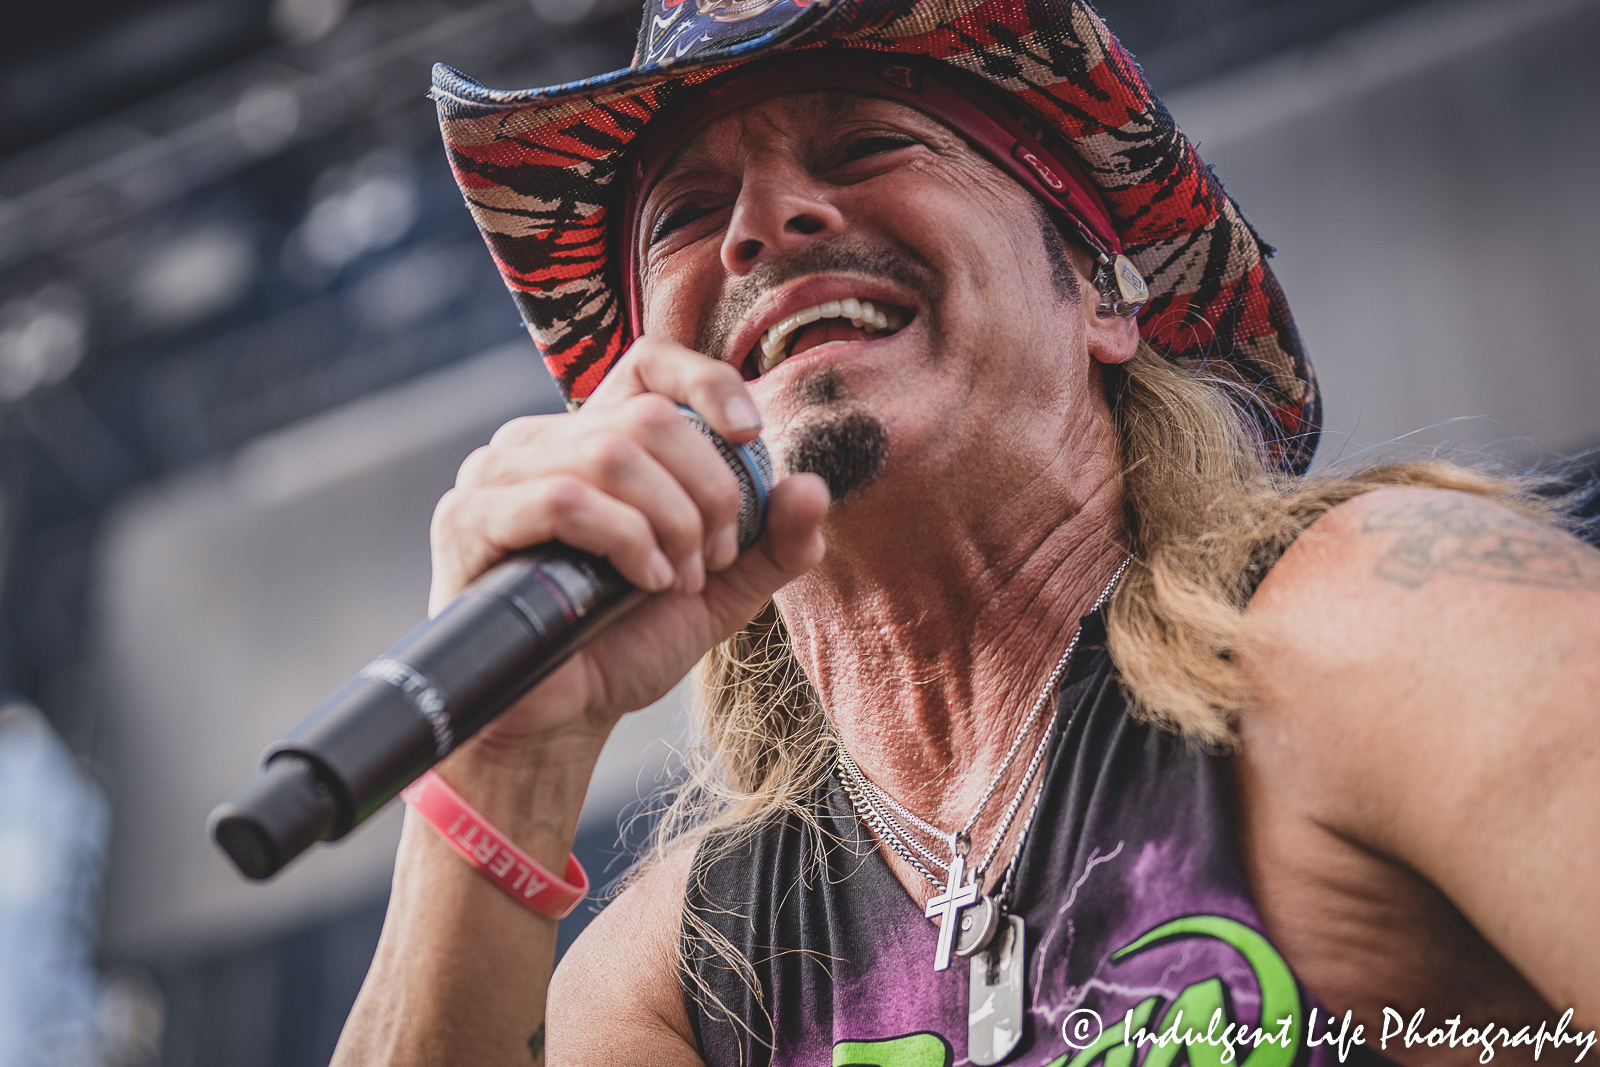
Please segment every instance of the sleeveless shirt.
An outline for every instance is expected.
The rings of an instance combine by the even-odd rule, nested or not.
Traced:
[[[1326,1013],[1316,1007],[1271,944],[1250,895],[1232,836],[1226,761],[1131,717],[1106,650],[1103,614],[1085,617],[1080,644],[1059,689],[1060,713],[1045,765],[1037,814],[1021,850],[1007,909],[1025,920],[1026,1015],[1022,1040],[1003,1063],[1066,1067],[1327,1067],[1341,1063]],[[835,778],[812,797],[824,835],[807,832],[796,817],[774,817],[747,837],[703,844],[693,863],[681,932],[685,1003],[701,1055],[710,1067],[776,1064],[948,1067],[968,1062],[969,963],[958,958],[942,973],[932,969],[938,931],[894,876]],[[711,948],[712,936],[726,939],[752,970],[745,977]],[[1365,1045],[1351,1045],[1343,1063],[1384,1064],[1388,1061]]]

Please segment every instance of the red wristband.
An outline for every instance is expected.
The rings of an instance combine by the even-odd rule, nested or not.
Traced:
[[[539,914],[556,919],[565,918],[583,900],[589,889],[588,877],[574,855],[569,855],[565,881],[558,879],[520,849],[508,841],[433,771],[428,772],[400,793],[403,800],[444,835],[458,852],[510,895]]]

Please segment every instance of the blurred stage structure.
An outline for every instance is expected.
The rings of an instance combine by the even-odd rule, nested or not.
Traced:
[[[66,1036],[54,1047],[0,1044],[0,1067],[101,1059],[110,1064],[300,1065],[325,1063],[377,940],[399,819],[393,810],[264,887],[244,884],[203,836],[205,812],[251,770],[264,746],[423,614],[429,513],[463,457],[507,417],[559,407],[447,172],[426,90],[428,64],[443,60],[495,87],[551,84],[626,64],[638,10],[627,0],[138,0],[97,0],[78,21],[36,13],[0,53],[0,500],[0,791],[26,780],[43,819],[76,812],[85,832],[48,843],[18,822],[0,833],[0,1018]],[[1320,460],[1455,441],[1518,460],[1600,446],[1600,354],[1587,299],[1600,285],[1600,218],[1592,175],[1600,172],[1600,0],[1105,0],[1100,7],[1269,243],[1325,387],[1328,421]],[[656,783],[682,730],[678,696],[628,721],[608,751],[585,813],[579,852],[600,883],[622,870],[618,815]],[[48,967],[60,997],[17,994],[46,980],[20,969]]]

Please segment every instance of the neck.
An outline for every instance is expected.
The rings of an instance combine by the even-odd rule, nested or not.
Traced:
[[[1078,627],[1125,557],[1120,478],[1114,464],[1102,462],[1063,477],[1056,470],[1023,471],[973,506],[941,488],[907,493],[869,491],[829,515],[827,560],[821,569],[783,589],[778,602],[798,657],[845,746],[871,780],[934,824],[954,829],[967,823]],[[973,833],[985,845],[1027,763],[1025,753],[1015,760]],[[1093,449],[1088,454],[1106,457],[1115,451]]]

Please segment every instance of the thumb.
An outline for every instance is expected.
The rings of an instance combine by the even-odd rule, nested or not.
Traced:
[[[716,629],[726,634],[736,631],[782,586],[819,565],[826,551],[821,525],[831,499],[825,482],[814,474],[794,474],[776,485],[769,496],[765,532],[759,541],[743,553],[731,567],[711,577],[704,595]]]

